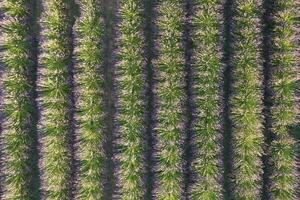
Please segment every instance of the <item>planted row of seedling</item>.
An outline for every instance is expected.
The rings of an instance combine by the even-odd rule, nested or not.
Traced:
[[[77,115],[76,119],[78,124],[77,128],[78,140],[78,157],[80,161],[78,188],[77,199],[99,199],[103,198],[103,176],[101,176],[101,169],[103,169],[104,158],[103,141],[104,136],[103,131],[104,124],[103,123],[103,107],[101,106],[103,102],[103,91],[102,93],[103,77],[100,72],[103,62],[103,42],[101,39],[103,35],[103,22],[101,12],[103,10],[103,6],[101,2],[96,0],[79,0],[80,16],[75,25],[76,41],[75,55],[76,61],[75,67],[76,99]]]
[[[35,125],[34,115],[35,108],[32,99],[32,93],[34,88],[33,77],[35,65],[35,52],[33,47],[35,39],[33,34],[33,26],[30,20],[34,17],[31,12],[34,5],[33,1],[15,1],[3,0],[0,4],[4,17],[1,22],[1,48],[3,48],[1,54],[1,63],[4,64],[4,73],[1,82],[1,89],[3,89],[3,96],[1,104],[4,117],[1,136],[3,143],[1,149],[1,155],[4,162],[2,171],[5,178],[3,182],[3,199],[22,199],[26,200],[35,199],[34,194],[36,194],[38,188],[30,187],[33,182],[34,171],[31,162],[30,156],[32,149]]]
[[[117,156],[119,164],[117,174],[118,178],[118,182],[120,189],[118,193],[119,198],[125,200],[135,200],[142,199],[144,189],[142,180],[143,176],[143,139],[143,118],[144,108],[142,96],[144,83],[142,74],[143,68],[143,45],[142,30],[141,3],[139,0],[125,0],[119,2],[118,16],[120,21],[118,25],[117,52],[118,60],[116,72],[117,79],[118,109],[117,122],[118,120],[118,147],[120,152]]]
[[[299,184],[299,177],[297,176],[296,153],[296,141],[294,137],[299,138],[299,132],[293,132],[297,124],[296,118],[298,109],[296,103],[297,79],[297,67],[298,63],[297,52],[299,42],[297,38],[297,23],[299,24],[299,20],[297,21],[297,11],[299,11],[299,2],[292,0],[282,1],[284,0],[279,0],[274,3],[273,17],[274,25],[271,35],[271,84],[270,84],[273,94],[273,105],[271,108],[272,128],[272,132],[274,135],[274,139],[271,144],[271,158],[273,169],[271,177],[272,185],[271,190],[272,198],[280,200],[293,199],[297,199],[297,184]]]
[[[44,0],[42,6],[43,10],[41,18],[41,31],[40,46],[41,54],[39,58],[40,65],[38,74],[39,108],[41,114],[39,122],[41,149],[41,168],[42,190],[43,194],[47,199],[60,200],[70,199],[71,195],[70,181],[71,179],[71,153],[70,140],[72,132],[71,121],[72,120],[71,111],[72,106],[71,95],[72,90],[71,85],[71,74],[70,72],[72,52],[72,39],[71,37],[73,17],[71,12],[72,4],[72,0]]]
[[[236,185],[235,198],[240,199],[256,199],[260,191],[261,180],[260,175],[262,172],[262,165],[261,161],[263,140],[262,127],[262,81],[263,77],[261,64],[260,49],[260,40],[261,36],[260,23],[260,1],[253,0],[253,1],[242,0],[236,2],[234,21],[233,39],[234,38],[232,69],[233,73],[232,94],[230,99],[231,107],[231,113],[230,115],[233,125],[234,170],[235,174],[234,184]]]

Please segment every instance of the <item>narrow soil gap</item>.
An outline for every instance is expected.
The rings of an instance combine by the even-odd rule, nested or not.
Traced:
[[[144,76],[146,84],[144,93],[145,111],[145,135],[143,139],[144,140],[145,148],[144,160],[145,164],[145,175],[144,180],[145,190],[144,199],[150,200],[153,199],[154,177],[154,131],[155,121],[154,123],[155,107],[154,105],[155,103],[153,90],[154,86],[154,71],[152,62],[154,58],[154,41],[153,24],[152,26],[154,11],[153,9],[155,0],[143,0],[143,8],[144,6],[143,13],[145,22],[144,23],[144,37],[145,45],[144,49],[145,63]]]
[[[38,22],[40,15],[40,6],[41,6],[39,1],[34,1],[32,8],[31,13],[33,13],[31,21],[33,29],[34,36],[33,37],[33,49],[32,56],[34,63],[33,69],[29,72],[30,77],[29,78],[30,83],[33,87],[30,96],[33,107],[32,116],[32,130],[31,135],[32,141],[30,151],[30,155],[29,159],[31,164],[32,176],[30,182],[31,192],[33,200],[37,200],[41,199],[41,193],[40,189],[41,187],[41,183],[39,165],[39,160],[40,158],[38,132],[37,128],[39,117],[37,101],[38,94],[37,91],[37,70],[38,66],[39,44],[39,34],[40,28]]]
[[[223,110],[223,152],[223,167],[224,171],[223,178],[223,193],[224,199],[229,200],[234,199],[233,194],[234,189],[233,178],[233,157],[232,159],[233,153],[233,145],[232,141],[233,137],[232,132],[232,123],[230,119],[230,98],[231,92],[232,70],[231,62],[232,56],[232,44],[233,40],[231,32],[232,32],[233,10],[233,0],[226,0],[223,8],[224,30],[223,35],[224,39],[223,50],[223,62],[225,66],[223,77],[224,82],[223,83],[223,95],[224,93],[223,100],[224,105]]]
[[[115,91],[114,84],[115,86],[114,79],[115,75],[114,66],[115,62],[114,57],[114,53],[115,45],[114,47],[115,30],[116,18],[115,20],[116,4],[116,0],[101,0],[103,7],[104,32],[103,39],[103,70],[104,86],[103,98],[104,118],[104,138],[103,147],[105,156],[103,173],[104,183],[103,185],[104,189],[103,200],[112,199],[114,195],[116,186],[115,168],[114,157],[114,147],[115,133],[114,135],[115,127],[114,123],[116,111],[115,104],[116,100]]]
[[[76,130],[76,122],[75,115],[76,107],[75,103],[76,99],[75,94],[75,84],[74,80],[75,66],[75,60],[72,58],[76,55],[74,55],[75,41],[74,26],[76,18],[79,14],[79,8],[75,1],[71,1],[70,3],[72,9],[70,10],[71,26],[70,32],[71,44],[70,49],[72,53],[71,56],[71,63],[68,68],[69,72],[69,86],[71,90],[69,96],[70,104],[69,113],[69,139],[68,137],[69,146],[68,146],[70,153],[70,187],[69,185],[70,193],[70,199],[75,199],[77,190],[77,183],[79,171],[79,161],[76,154],[77,152],[76,146],[78,137]]]
[[[183,199],[189,199],[189,192],[191,181],[191,174],[192,150],[192,146],[191,142],[192,138],[192,124],[193,116],[192,85],[192,68],[191,64],[192,60],[192,51],[191,28],[191,24],[190,19],[192,16],[192,0],[186,0],[184,7],[185,12],[184,31],[183,35],[184,45],[185,70],[185,85],[184,89],[186,94],[185,110],[185,118],[184,131],[185,135],[183,147],[183,158],[184,162],[183,167]]]
[[[271,124],[272,126],[271,116],[272,96],[270,88],[271,74],[270,58],[271,48],[271,40],[270,35],[272,31],[272,8],[273,4],[274,4],[272,0],[263,0],[262,27],[262,48],[263,70],[263,105],[264,127],[263,131],[264,137],[264,154],[262,157],[263,168],[262,181],[262,188],[261,194],[263,200],[267,200],[271,199],[270,193],[271,181],[270,177],[271,175],[271,167],[270,160],[271,162],[270,153],[270,146],[272,141],[274,137],[271,131]]]

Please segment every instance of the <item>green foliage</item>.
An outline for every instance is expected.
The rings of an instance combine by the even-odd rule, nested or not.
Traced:
[[[193,67],[194,73],[194,85],[193,87],[195,99],[195,106],[197,110],[196,121],[194,127],[195,134],[194,143],[196,152],[193,167],[196,176],[198,176],[196,181],[192,188],[191,197],[196,200],[201,199],[211,200],[220,199],[221,195],[221,190],[220,179],[221,175],[219,165],[220,148],[218,143],[220,138],[219,125],[220,127],[220,115],[219,110],[220,98],[219,89],[221,81],[220,78],[222,67],[220,60],[220,11],[219,13],[220,5],[219,0],[194,0],[194,15],[192,19],[192,24],[194,29],[192,38],[194,45],[194,63]]]
[[[70,183],[70,153],[68,145],[70,137],[70,110],[71,106],[70,93],[71,89],[69,84],[70,76],[69,67],[71,63],[72,48],[71,47],[71,35],[72,21],[70,9],[73,3],[69,0],[46,0],[43,2],[44,9],[42,19],[42,30],[41,47],[42,53],[41,58],[41,68],[39,72],[39,86],[41,91],[40,100],[40,108],[41,112],[40,127],[42,135],[42,155],[43,185],[47,199],[56,200],[64,200],[69,199]]]
[[[259,58],[260,50],[260,40],[259,19],[260,15],[259,10],[260,6],[258,0],[242,0],[236,2],[236,11],[234,31],[234,38],[233,77],[233,93],[231,99],[231,116],[233,124],[234,150],[234,157],[235,179],[236,188],[235,195],[237,199],[250,200],[258,198],[260,185],[261,185],[260,176],[262,169],[261,159],[263,138],[262,131],[262,99],[261,82],[262,78]]]
[[[30,150],[32,142],[33,122],[32,117],[34,109],[30,96],[34,84],[30,80],[30,73],[34,68],[32,44],[33,46],[32,33],[32,28],[29,20],[32,16],[28,7],[33,5],[31,0],[21,0],[17,1],[3,0],[0,5],[4,13],[5,20],[1,23],[1,39],[3,50],[1,58],[5,68],[5,72],[3,77],[4,95],[3,100],[4,122],[3,132],[4,152],[5,157],[4,168],[5,177],[4,186],[5,191],[3,198],[14,200],[28,200],[32,199],[32,189],[29,184],[33,174],[29,157]]]
[[[101,170],[103,166],[103,158],[104,154],[102,146],[103,140],[103,136],[102,132],[103,124],[102,120],[103,114],[103,110],[101,106],[102,98],[102,92],[101,92],[103,80],[99,72],[102,62],[102,47],[101,38],[103,30],[103,24],[101,21],[100,11],[101,7],[99,0],[80,0],[80,12],[81,16],[76,25],[77,39],[76,53],[78,61],[75,77],[77,88],[77,105],[78,111],[77,115],[78,123],[79,145],[78,151],[80,162],[79,189],[78,199],[89,200],[97,200],[102,198],[103,193],[101,174]]]
[[[271,145],[271,156],[274,166],[272,178],[273,183],[272,192],[273,198],[277,200],[288,200],[295,199],[297,178],[296,175],[296,162],[295,151],[296,149],[295,142],[290,133],[290,128],[296,124],[296,113],[297,115],[295,96],[297,76],[296,37],[297,2],[293,0],[277,0],[275,4],[274,20],[275,24],[274,30],[272,35],[273,53],[271,58],[272,70],[272,82],[271,86],[274,93],[273,100],[273,106],[271,111],[273,123],[272,131],[275,135],[275,139]]]
[[[181,103],[184,98],[183,85],[183,78],[184,62],[182,44],[183,22],[184,15],[183,10],[183,6],[179,0],[165,0],[158,2],[158,13],[157,26],[159,31],[159,35],[156,42],[158,46],[159,56],[156,64],[158,80],[156,91],[158,98],[158,104],[157,117],[158,121],[157,130],[158,146],[157,144],[158,161],[157,165],[158,171],[158,182],[157,199],[162,200],[175,200],[180,199],[181,189],[180,185],[182,173],[181,168],[182,162],[180,145],[182,137],[181,126],[183,121],[182,114]]]
[[[54,200],[68,200],[72,198],[84,200],[97,200],[105,198],[103,174],[105,156],[103,146],[104,137],[103,132],[104,125],[103,89],[104,79],[100,69],[105,63],[103,55],[111,56],[112,41],[102,42],[103,38],[111,38],[111,12],[107,11],[107,24],[102,21],[102,5],[107,9],[114,8],[108,0],[78,0],[80,15],[75,26],[75,89],[72,85],[72,69],[73,44],[72,31],[76,6],[73,0],[42,0],[39,68],[37,75],[40,116],[37,116],[34,100],[35,94],[36,57],[37,51],[36,47],[35,18],[40,12],[35,9],[37,2],[32,0],[0,0],[1,22],[1,64],[4,73],[0,84],[3,91],[1,135],[2,164],[1,179],[1,198],[12,200],[31,200],[39,198],[39,189],[34,182],[38,175],[33,162],[36,139],[36,119],[40,117],[38,130],[41,135],[41,174],[42,188],[45,192],[45,199]],[[145,20],[149,29],[148,21],[142,17],[142,0],[119,0],[118,5],[119,23],[117,29],[117,55],[116,82],[118,97],[117,121],[119,134],[117,141],[118,148],[116,175],[118,179],[118,200],[139,200],[144,198],[145,188],[143,180],[145,173],[143,156],[146,146],[143,142],[145,108],[145,82],[143,75],[145,63],[143,48],[150,54],[157,49],[154,74],[156,79],[154,95],[157,99],[156,115],[157,119],[155,149],[148,152],[156,152],[157,162],[154,170],[157,186],[154,198],[160,200],[178,200],[182,198],[183,155],[181,148],[185,132],[182,125],[184,121],[183,110],[185,95],[183,88],[185,83],[183,39],[185,17],[184,0],[157,0],[155,22],[157,30],[156,45],[151,51],[143,42],[143,31],[145,31],[148,43],[152,38],[152,30],[143,30]],[[230,99],[230,116],[233,127],[233,178],[234,200],[252,200],[260,198],[263,144],[262,123],[262,81],[263,77],[260,60],[261,44],[260,0],[237,0],[233,2],[234,10],[233,19],[232,80],[232,89]],[[193,77],[192,90],[196,112],[193,128],[195,134],[192,141],[195,148],[192,170],[194,175],[189,198],[193,200],[222,200],[220,149],[221,90],[223,67],[221,60],[222,0],[191,0],[192,17],[191,22],[192,28],[191,39],[193,43],[192,66]],[[270,57],[271,78],[269,87],[272,91],[271,117],[273,140],[270,145],[271,173],[271,198],[275,200],[289,200],[296,199],[297,179],[296,139],[293,138],[292,130],[297,124],[298,109],[296,104],[297,76],[298,0],[275,0],[272,5],[272,25]],[[74,197],[72,193],[73,179],[73,138],[73,88],[76,95],[76,113],[78,140],[78,158],[80,162],[78,180]],[[109,111],[109,119],[113,120],[113,111]],[[107,45],[108,53],[104,52],[103,43]],[[104,37],[103,29],[107,27],[107,35]],[[107,58],[106,62],[110,65],[111,58]],[[145,12],[150,12],[150,3]]]
[[[140,0],[122,0],[120,3],[119,13],[120,17],[118,45],[119,52],[118,57],[119,62],[117,68],[119,99],[119,113],[118,118],[120,138],[120,153],[118,157],[120,164],[118,173],[120,190],[120,199],[127,200],[138,200],[142,199],[144,189],[142,187],[142,154],[143,150],[142,143],[143,115],[143,106],[141,97],[143,84],[142,77],[142,65],[143,67],[142,46],[141,27],[142,19],[140,13]]]

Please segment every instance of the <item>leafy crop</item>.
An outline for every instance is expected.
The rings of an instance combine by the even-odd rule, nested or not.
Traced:
[[[299,114],[298,102],[299,66],[299,0],[126,0],[0,0],[0,195],[0,199],[15,200],[67,200],[71,199],[90,200],[108,199],[135,200],[147,199],[168,200],[190,199],[195,200],[211,200],[228,199],[247,200],[262,199],[286,200],[299,199]]]
[[[31,75],[35,68],[33,44],[34,40],[32,32],[33,30],[31,22],[32,15],[30,9],[33,5],[33,2],[29,0],[13,1],[5,0],[1,2],[1,10],[3,10],[5,19],[1,24],[1,30],[2,31],[1,39],[3,50],[1,57],[1,61],[5,66],[3,79],[4,95],[3,100],[4,122],[3,134],[5,161],[5,179],[4,186],[5,188],[4,199],[20,199],[27,200],[32,199],[32,191],[30,183],[33,173],[30,161],[30,154],[33,140],[34,123],[33,121],[34,107],[31,96],[34,86]]]
[[[156,62],[158,81],[156,90],[156,94],[158,98],[157,118],[158,122],[157,129],[157,137],[158,141],[157,150],[158,164],[157,162],[158,176],[158,180],[157,199],[162,200],[173,200],[180,199],[181,189],[180,185],[182,173],[181,167],[182,163],[180,146],[182,141],[181,126],[183,120],[182,115],[181,103],[184,98],[183,85],[183,76],[184,62],[182,45],[183,23],[183,19],[184,15],[183,10],[183,6],[179,0],[166,0],[158,2],[157,10],[158,14],[157,25],[159,32],[159,34],[156,42],[158,46],[158,58]]]
[[[143,194],[142,179],[143,172],[142,171],[142,156],[143,150],[142,141],[143,119],[143,114],[142,91],[143,87],[142,72],[143,63],[142,50],[142,44],[141,27],[142,19],[140,13],[140,1],[136,0],[121,0],[119,11],[120,22],[118,27],[119,31],[118,46],[118,58],[119,62],[117,67],[118,87],[118,103],[119,111],[118,118],[120,138],[119,144],[120,148],[120,153],[118,157],[120,164],[119,171],[118,171],[120,191],[120,199],[127,200],[137,200],[141,199]]]
[[[260,175],[262,171],[262,165],[261,161],[263,140],[262,127],[262,99],[261,82],[262,78],[261,74],[260,51],[260,38],[259,19],[260,15],[259,10],[260,6],[258,0],[242,0],[236,2],[235,21],[235,27],[233,33],[234,41],[233,74],[233,93],[231,99],[231,116],[233,124],[234,152],[235,181],[236,187],[235,195],[237,199],[257,199],[261,183],[260,179]]]
[[[75,74],[75,78],[77,86],[77,116],[79,140],[79,146],[78,151],[80,161],[79,190],[78,199],[102,199],[103,193],[101,171],[103,167],[103,160],[104,154],[102,145],[103,143],[103,121],[102,123],[103,115],[102,101],[103,93],[101,92],[103,79],[100,73],[100,69],[102,62],[102,42],[101,38],[103,30],[103,25],[100,14],[101,6],[98,0],[80,0],[80,12],[81,16],[76,25],[77,39],[76,54],[78,62]]]
[[[271,112],[273,123],[272,132],[275,134],[275,138],[271,145],[271,156],[274,166],[272,178],[272,195],[274,199],[279,200],[295,199],[297,178],[296,173],[295,141],[291,135],[291,129],[294,124],[295,126],[296,114],[297,114],[295,96],[297,76],[296,33],[296,25],[297,9],[296,2],[293,0],[282,1],[284,0],[279,0],[275,2],[274,20],[275,26],[272,35],[273,52],[271,57],[272,73],[272,80],[271,87],[274,93],[273,100],[273,106]]]
[[[222,65],[220,59],[220,11],[220,2],[217,0],[196,0],[194,3],[194,15],[192,19],[192,24],[194,29],[192,39],[195,47],[193,56],[194,60],[194,86],[195,106],[197,110],[196,121],[194,127],[195,135],[194,139],[195,151],[195,160],[193,164],[194,171],[197,177],[196,183],[193,186],[191,194],[193,199],[208,199],[220,199],[221,193],[220,177],[221,177],[219,162],[220,152],[219,142],[221,133],[220,132],[220,114],[219,110],[220,100],[220,92],[219,88],[221,82],[220,77],[222,70]]]
[[[72,50],[71,45],[72,40],[71,36],[72,24],[71,10],[72,2],[69,0],[46,0],[44,3],[44,9],[42,19],[42,30],[41,47],[42,53],[40,59],[41,67],[39,72],[38,83],[40,91],[40,109],[41,113],[40,126],[42,137],[42,167],[43,173],[42,182],[46,197],[53,200],[64,200],[69,199],[70,193],[70,186],[71,164],[69,142],[71,135],[71,128],[70,124],[71,120],[70,110],[72,105],[71,99],[70,74],[70,70]]]

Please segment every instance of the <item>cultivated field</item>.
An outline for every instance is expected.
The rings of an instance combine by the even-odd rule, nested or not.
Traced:
[[[299,84],[300,0],[0,0],[0,199],[7,200],[220,200],[300,200],[300,165]]]

